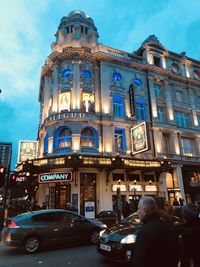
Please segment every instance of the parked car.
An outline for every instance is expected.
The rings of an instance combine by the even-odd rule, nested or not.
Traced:
[[[33,253],[39,250],[40,246],[43,245],[58,243],[66,243],[72,241],[80,241],[84,240],[89,241],[93,243],[97,243],[99,236],[99,231],[106,228],[107,226],[101,222],[97,220],[92,219],[88,219],[73,212],[66,210],[41,210],[28,213],[24,213],[10,219],[7,223],[2,232],[2,241],[6,246],[10,246],[23,247],[26,252]]]
[[[133,256],[134,250],[134,246],[136,239],[137,234],[143,226],[138,217],[137,213],[133,213],[125,219],[119,223],[111,227],[101,231],[99,241],[97,245],[97,253],[101,256],[105,258],[113,261],[124,262],[130,262]],[[172,219],[176,229],[178,236],[183,228],[184,222],[178,217],[173,216]]]
[[[114,211],[110,210],[104,210],[106,211],[102,211],[98,214],[97,215],[97,219],[101,221],[107,225],[108,227],[115,224],[116,222],[116,215]]]

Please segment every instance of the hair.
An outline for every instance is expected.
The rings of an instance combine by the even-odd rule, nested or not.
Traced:
[[[141,208],[147,209],[149,213],[154,213],[158,211],[158,208],[156,202],[153,197],[147,196],[143,196],[140,200],[139,202],[141,206]]]

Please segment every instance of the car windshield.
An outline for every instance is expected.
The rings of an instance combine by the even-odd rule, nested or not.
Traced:
[[[121,222],[122,223],[126,224],[133,223],[139,223],[140,221],[137,213],[134,213],[130,215]]]

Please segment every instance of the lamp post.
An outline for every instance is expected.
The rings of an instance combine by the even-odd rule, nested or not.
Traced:
[[[121,202],[121,191],[120,184],[121,186],[121,181],[119,178],[118,182],[117,193],[117,222],[120,222],[121,220],[121,213],[122,209]]]

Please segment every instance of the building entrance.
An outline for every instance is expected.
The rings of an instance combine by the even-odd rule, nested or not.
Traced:
[[[67,203],[70,203],[71,201],[71,185],[69,184],[65,185],[58,185],[56,186],[55,195],[55,208],[64,209],[66,209],[67,205]]]
[[[94,211],[93,211],[96,215],[96,174],[94,173],[81,173],[80,176],[80,214],[84,216],[86,215],[86,206],[87,206],[89,202],[91,206],[91,210],[93,206],[94,207]]]

